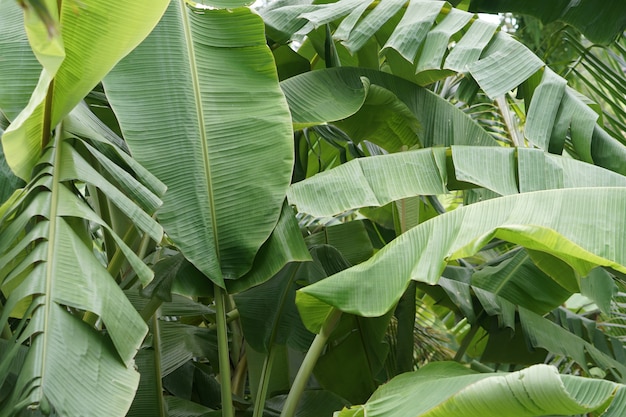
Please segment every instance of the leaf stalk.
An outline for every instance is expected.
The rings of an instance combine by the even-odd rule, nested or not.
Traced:
[[[326,319],[319,334],[317,334],[302,363],[299,369],[282,411],[280,417],[294,417],[298,403],[305,389],[306,385],[319,357],[323,350],[330,335],[336,326],[342,313],[340,310],[334,309]]]
[[[214,291],[216,310],[216,316],[219,362],[219,376],[221,387],[222,417],[234,417],[234,410],[232,400],[230,361],[226,316],[225,290],[214,283]]]

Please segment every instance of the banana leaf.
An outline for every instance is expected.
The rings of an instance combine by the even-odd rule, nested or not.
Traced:
[[[224,287],[224,279],[237,279],[250,270],[257,252],[277,224],[287,187],[290,181],[293,158],[293,144],[289,114],[280,89],[272,55],[266,45],[262,20],[248,9],[216,10],[188,8],[184,0],[172,1],[163,18],[151,35],[110,73],[104,81],[106,93],[134,157],[169,187],[158,216],[168,235],[194,265],[215,283]]]
[[[444,194],[449,190],[482,187],[501,195],[558,188],[602,186],[626,186],[626,177],[593,165],[571,159],[548,154],[535,149],[452,146],[449,151],[443,148],[430,148],[393,154],[356,159],[333,169],[319,174],[291,186],[288,195],[289,202],[297,207],[299,211],[320,217],[334,215],[350,209],[372,206],[383,206],[389,202],[417,195],[431,195]],[[330,198],[319,198],[323,194]]]
[[[611,382],[558,374],[556,368],[546,365],[536,365],[518,372],[506,373],[476,373],[456,363],[448,362],[430,364],[416,372],[400,375],[377,390],[365,405],[348,408],[336,413],[336,417],[393,417],[397,416],[436,417],[495,417],[503,415],[513,415],[521,417],[540,417],[550,415],[577,415],[593,412],[597,416],[614,417],[620,415],[626,405],[626,392],[623,385]]]
[[[602,8],[597,8],[597,3],[592,0],[583,0],[574,4],[566,0],[555,1],[548,4],[539,0],[532,0],[521,2],[510,0],[471,0],[471,11],[487,13],[508,12],[537,17],[544,23],[548,23],[558,20],[569,24],[577,28],[592,42],[607,45],[620,35],[626,26],[626,14],[619,0],[611,0],[604,3]],[[588,18],[593,15],[593,19]]]
[[[349,313],[365,316],[379,316],[390,310],[398,301],[411,279],[436,284],[447,262],[472,255],[493,238],[498,238],[553,255],[568,264],[583,276],[597,265],[607,266],[619,271],[626,271],[626,252],[624,248],[623,231],[626,227],[623,213],[626,208],[626,188],[593,188],[578,188],[542,191],[508,196],[478,203],[446,213],[413,228],[400,236],[367,261],[300,290],[297,295],[297,302],[305,324],[311,331],[318,332],[322,323],[334,307]],[[597,215],[599,207],[603,216]]]
[[[337,2],[297,7],[274,5],[261,11],[269,27],[288,36],[307,34],[320,25],[332,21],[341,21],[333,36],[354,54],[366,45],[368,39],[377,39],[383,45],[379,52],[387,58],[392,73],[422,85],[428,84],[456,73],[470,74],[489,98],[496,99],[526,83],[541,72],[550,73],[543,62],[525,46],[508,34],[480,21],[474,14],[451,8],[447,2],[426,2],[415,0],[399,8],[394,1],[374,3],[370,1],[341,0]],[[529,112],[526,135],[532,142],[551,140],[544,148],[561,154],[568,129],[573,133],[570,142],[581,159],[597,164],[620,173],[625,174],[626,149],[619,145],[619,139],[608,134],[599,123],[598,116],[588,104],[589,100],[568,89],[563,93],[565,82],[560,76],[553,75],[550,82],[560,85],[560,93],[553,89],[539,89],[543,99],[527,101]],[[552,9],[578,14],[580,10],[561,2]],[[616,14],[608,20],[623,28],[624,23],[623,14]],[[542,112],[540,107],[548,107],[550,111]]]

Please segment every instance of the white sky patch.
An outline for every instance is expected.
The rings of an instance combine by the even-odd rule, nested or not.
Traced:
[[[488,22],[496,24],[500,24],[501,18],[499,15],[491,14],[477,13],[478,17],[482,20],[484,20]]]

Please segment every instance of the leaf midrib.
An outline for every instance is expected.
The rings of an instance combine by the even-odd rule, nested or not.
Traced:
[[[207,145],[208,141],[206,134],[204,119],[204,113],[202,103],[200,86],[190,24],[185,0],[179,0],[179,4],[183,29],[188,56],[191,76],[193,87],[194,100],[198,125],[198,133],[201,140],[202,156],[208,194],[209,209],[211,213],[211,224],[213,233],[215,252],[218,263],[220,258],[219,243],[214,198],[214,193],[212,181],[210,158]]]
[[[42,348],[42,356],[41,376],[42,386],[45,379],[46,362],[49,331],[49,324],[52,311],[53,300],[52,293],[54,274],[54,259],[56,251],[57,229],[57,221],[62,221],[58,216],[58,208],[61,183],[60,176],[60,166],[62,162],[62,146],[60,146],[62,139],[62,133],[63,127],[61,122],[56,126],[54,139],[55,153],[53,165],[53,169],[51,189],[50,214],[48,220],[50,224],[48,235],[48,243],[46,259],[46,281],[44,295],[45,315],[42,336],[44,338]]]

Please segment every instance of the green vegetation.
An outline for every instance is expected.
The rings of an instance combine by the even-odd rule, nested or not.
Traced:
[[[0,7],[0,416],[191,416],[358,417],[621,416],[626,408],[626,89],[625,11],[618,1],[607,1],[592,25],[587,17],[599,8],[593,1],[567,2],[457,1],[341,0],[334,3],[280,0],[253,10],[242,0],[159,0],[130,2],[85,0],[1,1]],[[507,13],[504,27],[478,18],[476,12]]]

